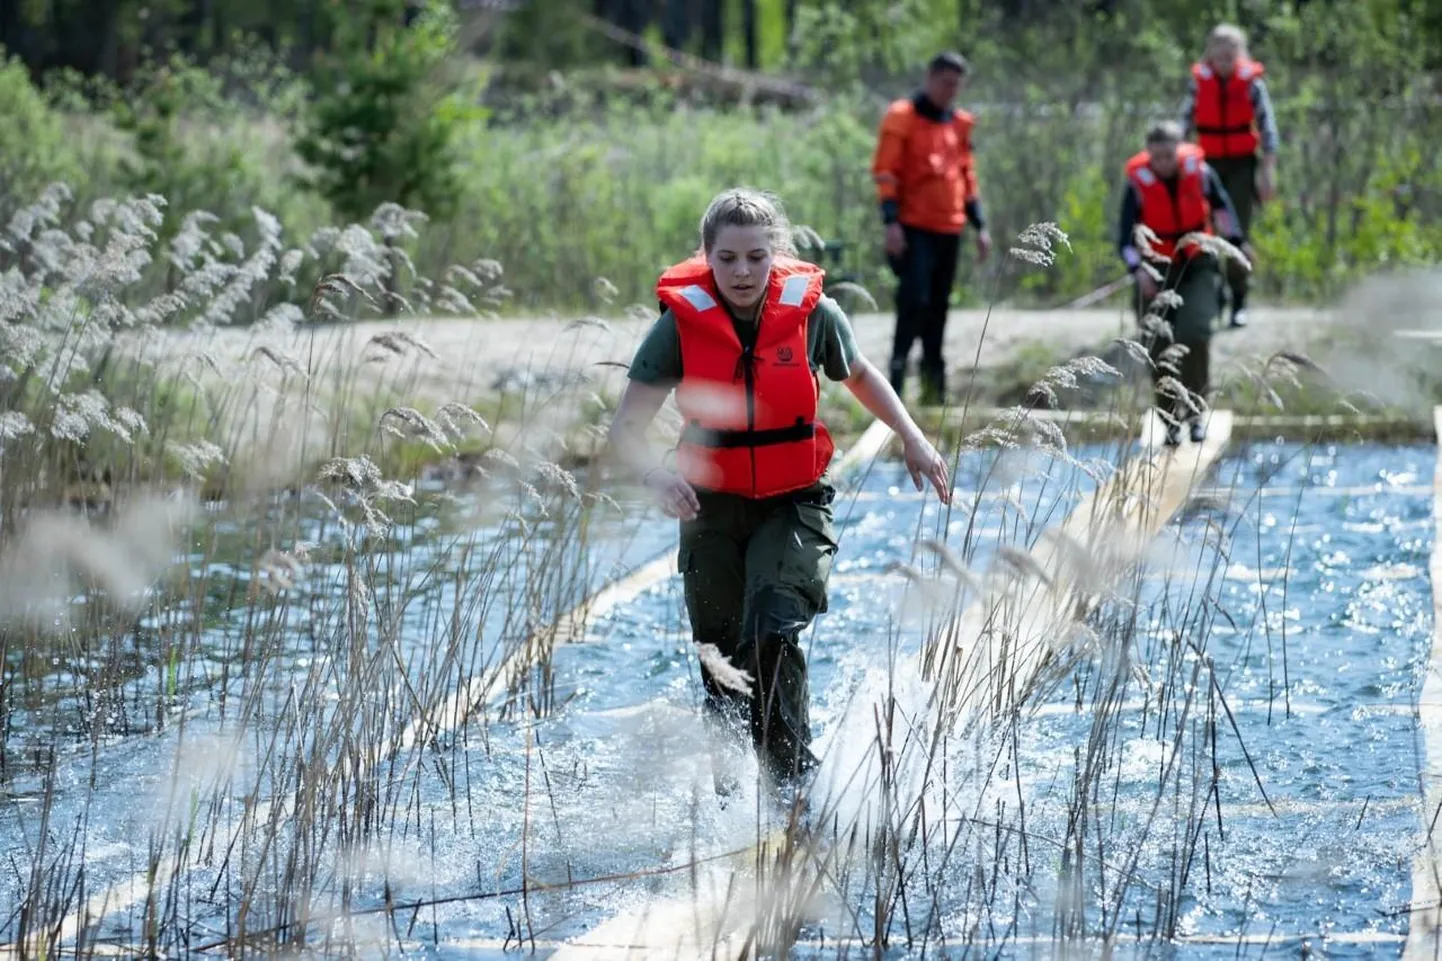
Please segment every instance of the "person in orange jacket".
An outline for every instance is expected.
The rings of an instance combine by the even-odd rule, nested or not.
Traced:
[[[979,260],[985,260],[991,247],[978,190],[972,147],[973,115],[954,106],[969,68],[958,53],[939,53],[929,64],[924,86],[914,96],[893,102],[881,122],[872,168],[885,228],[885,248],[889,263],[898,280],[896,299],[897,316],[890,366],[890,384],[898,394],[902,393],[910,351],[918,338],[922,345],[921,375],[923,403],[942,403],[945,393],[944,332],[963,231],[969,222],[976,230]]]
[[[679,567],[693,636],[753,678],[747,694],[701,659],[708,716],[748,727],[763,771],[780,786],[813,768],[806,664],[798,636],[826,606],[827,579],[838,543],[833,520],[832,439],[817,415],[821,376],[844,385],[870,412],[894,430],[904,445],[904,460],[918,491],[927,479],[944,503],[951,499],[947,468],[882,375],[858,350],[850,323],[838,303],[822,294],[823,269],[796,258],[786,217],[773,198],[750,189],[734,189],[716,196],[701,221],[701,252],[663,272],[656,291],[665,309],[637,350],[608,437],[620,466],[634,470],[668,516],[680,519]],[[648,427],[673,389],[684,424],[671,465],[658,458],[645,437]]]
[[[1266,204],[1275,196],[1276,164],[1279,134],[1262,63],[1250,58],[1245,32],[1230,24],[1220,24],[1209,33],[1202,60],[1192,66],[1188,93],[1182,109],[1183,135],[1195,134],[1196,143],[1205,153],[1207,164],[1218,174],[1237,211],[1241,235],[1250,236],[1254,200]],[[1226,278],[1231,297],[1231,327],[1243,327],[1247,322],[1248,272],[1230,264]]]

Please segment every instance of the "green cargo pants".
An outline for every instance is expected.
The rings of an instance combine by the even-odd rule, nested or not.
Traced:
[[[1210,344],[1213,322],[1219,311],[1219,300],[1223,282],[1217,258],[1210,254],[1203,254],[1186,260],[1176,260],[1170,264],[1163,289],[1174,291],[1181,299],[1181,304],[1160,311],[1160,316],[1171,324],[1171,335],[1144,333],[1142,342],[1149,348],[1153,362],[1153,380],[1155,384],[1166,376],[1175,376],[1188,391],[1205,399],[1210,389]],[[1155,402],[1157,407],[1170,413],[1182,423],[1190,419],[1186,406],[1178,399],[1157,392]],[[1187,347],[1185,355],[1175,362],[1176,372],[1158,367],[1163,353],[1175,343]],[[1136,305],[1139,320],[1145,313],[1151,302],[1144,302],[1138,288]]]
[[[1256,155],[1237,157],[1209,158],[1207,162],[1214,170],[1233,203],[1239,221],[1238,230],[1243,238],[1249,239],[1256,197],[1256,180],[1259,163]],[[1232,291],[1232,301],[1234,308],[1244,303],[1248,288],[1249,273],[1240,264],[1229,261],[1225,270],[1227,286]]]
[[[737,667],[753,677],[752,698],[720,686],[703,666],[702,672],[707,710],[724,722],[747,727],[759,761],[778,784],[814,767],[816,760],[810,749],[809,699],[806,662],[798,636],[827,605],[827,583],[837,544],[832,507],[835,490],[826,479],[804,490],[762,500],[699,490],[700,511],[695,519],[681,522],[678,566],[683,576],[685,600],[695,642],[713,644]]]

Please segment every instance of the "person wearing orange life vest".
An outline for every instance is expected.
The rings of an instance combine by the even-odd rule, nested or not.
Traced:
[[[972,149],[973,115],[953,106],[968,71],[967,62],[957,53],[940,53],[929,63],[925,84],[914,96],[892,102],[881,122],[871,169],[885,226],[885,249],[889,265],[898,279],[895,328],[889,375],[893,389],[902,394],[910,351],[918,339],[923,351],[920,368],[923,403],[942,404],[945,394],[944,332],[958,263],[961,236],[969,223],[976,232],[979,260],[986,260],[991,246],[979,195]]]
[[[947,468],[884,378],[858,350],[848,318],[836,302],[822,293],[823,269],[795,258],[788,222],[775,199],[751,189],[733,189],[716,196],[701,221],[701,252],[663,272],[656,289],[664,310],[635,353],[609,435],[614,460],[640,477],[666,514],[680,521],[679,567],[694,641],[710,645],[753,680],[749,693],[738,693],[702,661],[702,676],[708,717],[748,728],[763,771],[780,786],[813,768],[805,659],[798,642],[801,631],[827,607],[827,581],[837,543],[832,511],[832,437],[817,417],[821,376],[844,384],[867,409],[894,430],[904,444],[904,460],[918,490],[928,480],[944,503],[951,497]],[[645,432],[673,388],[684,424],[672,466],[656,458]]]
[[[1203,59],[1192,66],[1188,91],[1182,110],[1183,134],[1196,133],[1196,140],[1231,197],[1238,216],[1240,234],[1250,236],[1255,200],[1267,204],[1274,196],[1279,134],[1265,78],[1265,66],[1249,56],[1245,33],[1231,24],[1220,24],[1209,33]],[[1249,272],[1229,263],[1226,282],[1231,294],[1231,326],[1246,326]]]
[[[1119,228],[1119,253],[1136,282],[1138,315],[1143,321],[1162,291],[1171,291],[1180,302],[1163,304],[1154,314],[1165,324],[1151,324],[1144,334],[1151,350],[1157,384],[1156,406],[1169,417],[1166,441],[1171,447],[1180,443],[1181,423],[1189,422],[1192,441],[1205,439],[1205,426],[1197,411],[1209,388],[1210,332],[1219,307],[1222,281],[1218,256],[1201,238],[1217,234],[1238,248],[1242,244],[1236,214],[1226,189],[1197,146],[1183,143],[1180,126],[1167,120],[1152,126],[1145,137],[1145,148],[1127,161]],[[1172,373],[1191,397],[1177,397],[1162,379]],[[1139,226],[1151,234],[1144,243],[1139,237]]]

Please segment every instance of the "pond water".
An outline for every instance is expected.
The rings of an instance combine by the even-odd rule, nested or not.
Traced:
[[[434,750],[388,749],[414,712],[497,660],[534,622],[673,543],[673,526],[654,512],[598,523],[582,542],[521,504],[499,518],[463,498],[424,510],[358,572],[342,532],[308,519],[302,535],[313,547],[303,601],[264,600],[201,613],[172,682],[149,655],[111,703],[138,720],[102,735],[80,729],[85,687],[76,672],[12,720],[17,756],[0,821],[0,846],[15,869],[0,877],[0,904],[19,904],[37,865],[69,879],[84,862],[84,898],[108,893],[108,910],[90,936],[132,946],[157,925],[171,951],[218,945],[241,931],[284,940],[303,922],[316,949],[419,947],[452,957],[515,953],[519,940],[539,953],[648,898],[684,891],[687,862],[749,845],[781,815],[756,795],[754,764],[744,752],[720,754],[746,787],[723,808],[712,790],[713,756],[699,716],[699,677],[675,577],[590,623],[583,643],[560,645],[543,680],[550,695],[439,733]],[[1148,558],[1147,572],[1094,614],[1095,647],[1077,656],[1006,731],[979,724],[942,743],[930,778],[889,823],[903,834],[885,871],[854,865],[836,881],[825,921],[804,927],[799,956],[831,956],[884,932],[889,956],[908,957],[945,945],[1001,956],[1032,956],[1065,932],[1115,935],[1121,956],[1230,957],[1309,942],[1332,956],[1400,956],[1420,819],[1416,698],[1431,635],[1432,447],[1265,445],[1231,447],[1203,498]],[[1080,461],[968,454],[958,471],[959,509],[917,495],[899,465],[879,464],[836,501],[841,543],[827,611],[806,636],[821,782],[875,751],[878,699],[920,718],[925,690],[910,662],[936,616],[923,588],[893,569],[901,561],[946,584],[921,540],[939,538],[974,571],[989,569],[1000,544],[1027,545],[1091,487],[1102,449],[1075,452]],[[251,574],[227,565],[205,597],[245,596]],[[234,543],[193,556],[192,567],[245,552],[246,531],[229,531]],[[147,857],[177,866],[147,907]],[[840,807],[877,819],[875,799],[858,786]],[[58,760],[27,765],[24,755],[61,744]],[[160,617],[146,629],[171,637],[180,621]],[[15,937],[19,917],[0,915],[0,937]]]

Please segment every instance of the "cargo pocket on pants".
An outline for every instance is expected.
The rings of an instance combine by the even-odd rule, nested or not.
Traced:
[[[804,502],[793,503],[797,524],[794,531],[794,541],[787,553],[786,564],[786,578],[814,607],[816,614],[828,611],[828,597],[827,586],[833,561],[838,545],[832,512],[828,504]]]

